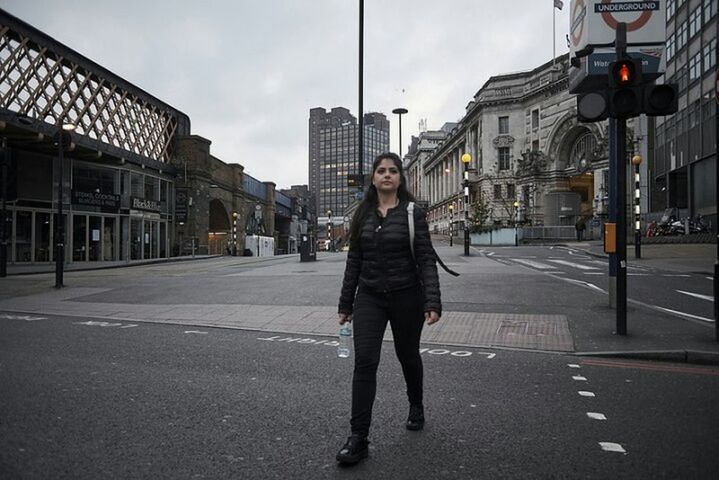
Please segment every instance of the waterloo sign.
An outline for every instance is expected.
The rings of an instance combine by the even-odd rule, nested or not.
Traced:
[[[570,59],[577,57],[569,75],[570,93],[579,93],[596,89],[605,84],[608,65],[615,60],[615,43],[617,26],[621,21],[627,25],[627,51],[630,56],[641,60],[644,78],[652,81],[664,72],[666,65],[665,51],[666,31],[666,0],[644,1],[591,0],[572,0],[570,7]]]

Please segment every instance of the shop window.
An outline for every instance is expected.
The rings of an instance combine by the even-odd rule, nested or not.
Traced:
[[[50,235],[51,229],[50,220],[51,216],[50,213],[36,212],[35,217],[35,262],[50,262]]]
[[[73,241],[72,245],[73,253],[72,257],[73,261],[86,261],[86,249],[87,227],[87,219],[85,215],[73,215]]]
[[[24,211],[17,211],[16,216],[15,253],[15,262],[30,262],[32,259],[32,212]]]
[[[84,166],[80,165],[73,168],[73,189],[78,191],[91,193],[94,192],[115,194],[115,183],[116,171],[109,169]]]
[[[159,200],[159,179],[146,174],[145,178],[144,197],[147,200]]]
[[[130,227],[130,260],[138,260],[142,258],[142,221],[138,219],[132,219]]]
[[[130,178],[130,183],[131,187],[130,191],[132,197],[143,198],[144,192],[144,180],[142,175],[137,173],[131,173]]]

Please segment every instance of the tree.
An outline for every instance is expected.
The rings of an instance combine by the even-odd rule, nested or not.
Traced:
[[[470,204],[469,227],[469,231],[473,233],[480,233],[488,228],[486,223],[492,213],[492,209],[482,196],[479,196],[479,198]]]

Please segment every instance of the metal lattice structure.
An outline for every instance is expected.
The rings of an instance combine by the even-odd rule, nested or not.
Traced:
[[[165,163],[170,161],[175,135],[189,134],[189,119],[184,115],[42,33],[0,10],[0,108],[54,126],[70,123],[75,126],[75,133],[100,143],[133,153],[142,157]]]

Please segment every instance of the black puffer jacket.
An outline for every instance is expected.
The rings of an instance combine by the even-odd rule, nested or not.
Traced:
[[[413,258],[409,242],[409,230],[407,208],[408,202],[402,202],[396,207],[388,210],[385,218],[380,218],[376,211],[368,214],[362,226],[359,241],[352,241],[348,254],[339,305],[339,313],[351,314],[356,291],[358,286],[377,292],[389,292],[414,287],[422,286],[424,295],[424,311],[435,311],[441,314],[441,295],[434,251],[432,247],[425,212],[416,206],[414,211],[415,235],[414,247],[416,262]]]

